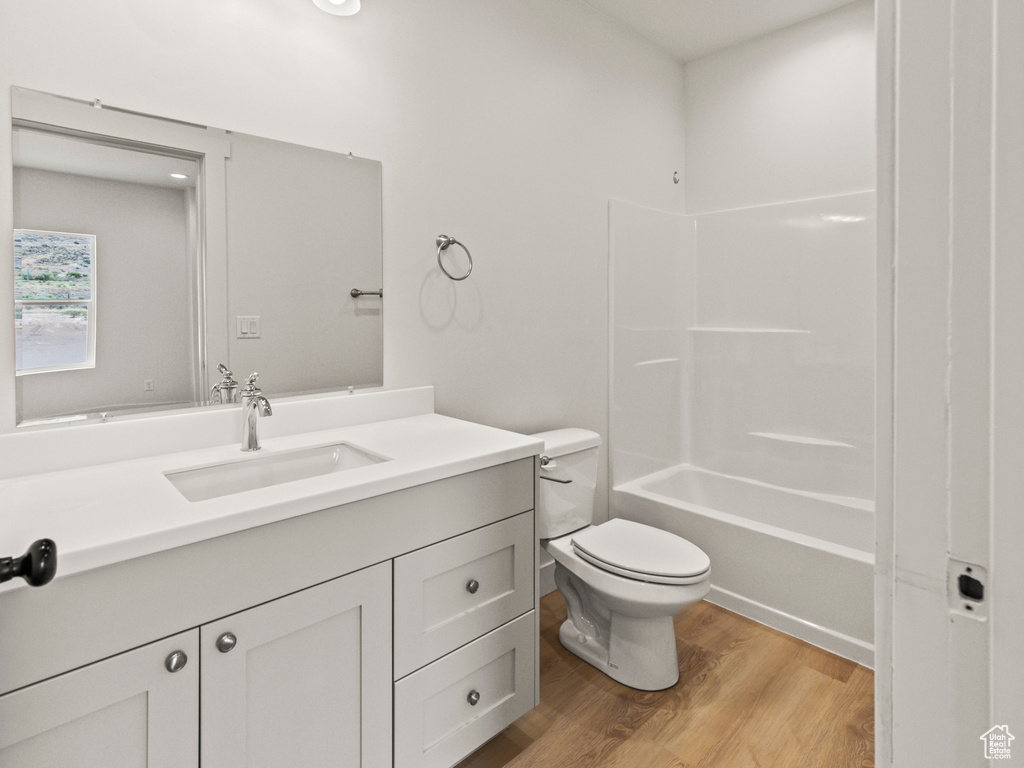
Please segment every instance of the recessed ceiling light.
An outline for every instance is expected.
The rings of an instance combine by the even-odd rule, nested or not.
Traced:
[[[181,173],[170,173],[170,177],[177,179],[189,179],[188,175]]]
[[[353,15],[359,11],[361,4],[360,0],[313,0],[314,4],[319,8],[333,15],[346,16]]]

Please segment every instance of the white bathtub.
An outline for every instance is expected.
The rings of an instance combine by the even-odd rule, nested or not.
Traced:
[[[613,514],[674,532],[700,546],[712,559],[709,601],[872,668],[873,664],[873,592],[874,542],[873,505],[866,500],[802,492],[712,472],[688,465],[681,465],[614,487],[611,502]]]

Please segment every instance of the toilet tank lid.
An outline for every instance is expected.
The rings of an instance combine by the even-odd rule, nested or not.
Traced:
[[[550,457],[556,457],[601,446],[601,438],[598,433],[580,428],[562,428],[538,433],[530,436],[536,439],[543,440],[545,445],[544,454]]]

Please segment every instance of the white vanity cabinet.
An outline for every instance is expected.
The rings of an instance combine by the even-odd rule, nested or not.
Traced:
[[[537,703],[536,603],[534,518],[535,458],[530,456],[62,577],[43,587],[0,591],[0,616],[6,629],[0,633],[0,768],[121,766],[254,768],[285,765],[438,768],[452,765]],[[437,715],[427,724],[434,748],[422,749],[422,712]],[[479,703],[469,704],[463,688],[480,691]],[[185,665],[168,660],[178,650]]]
[[[532,513],[525,513],[437,543],[395,559],[395,626],[394,663],[396,680],[451,651],[532,609],[534,605],[534,525]]]
[[[391,697],[390,693],[391,563],[382,563],[201,627],[201,765],[222,768],[269,768],[286,765],[385,768],[391,765],[390,738]]]
[[[0,697],[0,767],[23,768],[44,765],[84,768],[187,768],[200,765],[222,768],[257,768],[286,765],[385,768],[391,765],[391,564],[382,563],[256,607]]]
[[[498,522],[395,559],[395,575],[395,768],[448,768],[534,706],[536,693],[535,537],[532,511]]]
[[[0,697],[0,766],[6,768],[41,766],[88,768],[193,768],[198,765],[198,721],[195,714],[199,699],[199,630],[192,630],[112,657]]]

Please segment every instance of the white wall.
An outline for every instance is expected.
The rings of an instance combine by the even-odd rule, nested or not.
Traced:
[[[686,160],[686,207],[689,214],[858,192],[875,189],[875,42],[873,2],[863,0],[820,17],[691,62],[685,68],[687,111]]]
[[[304,0],[181,0],[175,4],[12,0],[0,11],[0,87],[21,86],[288,141],[380,159],[384,168],[385,380],[389,386],[434,383],[440,412],[523,431],[573,424],[607,433],[607,200],[616,197],[669,210],[682,210],[683,185],[672,184],[672,173],[683,170],[684,112],[681,70],[670,58],[576,2],[445,0],[367,0],[357,17],[331,17]],[[471,247],[476,265],[472,278],[455,285],[436,270],[434,238],[441,233],[453,235]],[[0,137],[0,189],[10,189],[7,128]],[[0,410],[10,426],[11,384],[2,382]],[[10,246],[2,246],[0,269],[9,273]],[[10,341],[2,339],[0,357],[13,359]],[[3,96],[0,123],[9,124],[9,103]],[[0,303],[8,299],[12,286],[0,282]]]

